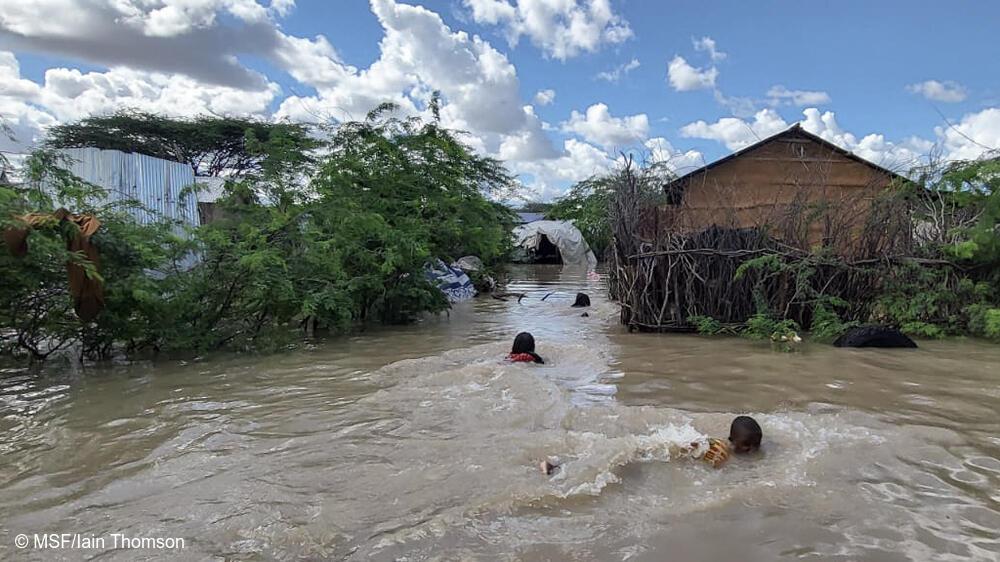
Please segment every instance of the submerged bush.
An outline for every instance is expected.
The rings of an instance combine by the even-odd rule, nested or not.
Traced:
[[[44,224],[30,228],[27,239],[28,251],[23,257],[16,257],[6,248],[0,249],[0,266],[4,281],[0,286],[0,328],[11,334],[0,341],[0,352],[42,359],[76,345],[84,356],[103,357],[112,354],[116,346],[131,350],[145,346],[162,317],[165,306],[162,276],[149,275],[150,271],[172,270],[192,245],[176,234],[179,226],[165,221],[146,225],[138,223],[130,213],[141,208],[136,201],[108,202],[102,189],[81,181],[59,168],[58,155],[42,151],[30,156],[24,166],[24,183],[0,185],[0,230],[24,227],[25,223],[18,217],[35,212],[51,213],[57,205],[72,207],[73,213],[95,216],[102,225],[90,240],[99,253],[100,265],[90,263],[83,254],[68,251],[67,240],[76,236],[78,229],[70,222]],[[104,307],[91,322],[81,322],[74,311],[67,276],[67,263],[72,261],[83,264],[88,277],[102,281]]]
[[[759,312],[748,319],[746,329],[741,333],[746,337],[757,340],[770,339],[772,340],[791,339],[800,329],[799,325],[793,320],[789,319],[779,319],[767,313]]]
[[[198,235],[205,258],[197,268],[177,277],[176,299],[184,303],[174,324],[185,330],[162,335],[165,347],[222,347],[253,348],[270,347],[297,336],[299,329],[340,332],[365,322],[396,323],[411,321],[422,313],[442,311],[449,306],[443,294],[424,275],[425,264],[434,257],[449,261],[471,253],[491,265],[507,255],[511,214],[485,197],[509,188],[512,179],[498,161],[478,156],[435,123],[394,119],[388,105],[370,114],[365,121],[341,124],[328,139],[326,155],[319,160],[306,189],[288,180],[283,168],[230,185],[224,205],[224,219],[201,228]]]
[[[995,308],[988,305],[980,304],[971,305],[964,310],[967,315],[969,331],[974,335],[996,340],[1000,340],[1000,307]]]
[[[706,316],[691,316],[687,319],[696,329],[698,333],[706,335],[713,335],[720,334],[723,330],[722,324],[713,318]]]
[[[85,356],[106,357],[119,350],[162,349],[191,350],[230,349],[271,350],[314,331],[341,332],[367,322],[392,323],[412,321],[422,313],[446,310],[448,300],[425,276],[425,263],[436,257],[448,262],[464,255],[477,255],[491,268],[509,252],[511,213],[486,195],[502,195],[513,183],[500,161],[478,156],[435,122],[395,119],[392,106],[383,106],[360,122],[345,123],[330,131],[321,153],[302,154],[313,142],[304,142],[300,128],[272,128],[265,138],[248,133],[239,162],[252,162],[227,182],[216,221],[184,233],[179,225],[162,222],[141,226],[129,213],[132,204],[102,207],[103,192],[68,175],[45,152],[29,161],[29,173],[57,178],[58,199],[74,213],[94,213],[103,223],[93,241],[101,250],[100,276],[105,280],[105,308],[92,323],[82,323],[74,316],[66,287],[66,260],[79,258],[66,252],[65,234],[49,229],[31,233],[28,259],[0,256],[5,281],[0,291],[0,327],[14,335],[1,341],[4,353],[25,350],[37,358],[77,345]],[[25,188],[0,186],[0,221],[25,212],[52,210],[53,200]],[[185,270],[177,265],[189,251],[199,256],[198,264]],[[168,136],[173,128],[157,117],[156,130]],[[101,124],[91,119],[87,133]]]
[[[822,304],[818,304],[813,310],[812,322],[810,328],[810,335],[814,340],[822,342],[832,342],[849,330],[861,324],[856,321],[852,321],[846,322],[842,321],[835,311]]]

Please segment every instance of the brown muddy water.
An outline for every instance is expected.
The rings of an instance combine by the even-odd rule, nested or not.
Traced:
[[[382,329],[271,357],[223,356],[196,361],[158,361],[91,369],[84,373],[3,371],[0,384],[0,558],[45,560],[742,560],[998,560],[1000,552],[1000,347],[970,341],[923,342],[920,350],[844,350],[809,344],[789,354],[760,343],[729,339],[623,333],[598,281],[553,267],[517,268],[511,289],[529,294],[521,303],[482,299],[456,306],[452,314],[407,327]],[[671,453],[700,434],[724,436],[732,416],[750,412],[764,426],[764,452],[715,470]],[[184,550],[117,550],[110,547],[79,550],[17,549],[12,538],[18,533],[78,533],[87,536],[184,537]],[[504,363],[501,359],[517,330],[534,332],[545,366]],[[594,302],[588,319],[569,306],[577,289],[589,292]],[[536,463],[549,455],[566,464],[554,478],[541,476]]]

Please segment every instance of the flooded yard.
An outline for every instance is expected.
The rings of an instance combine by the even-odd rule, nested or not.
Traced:
[[[449,313],[411,326],[377,329],[274,356],[225,355],[88,368],[86,373],[50,368],[39,374],[8,367],[0,377],[0,559],[196,560],[565,560],[997,560],[1000,548],[1000,347],[973,341],[922,342],[919,350],[848,350],[807,343],[791,354],[741,339],[624,333],[600,280],[554,266],[514,268],[510,291],[527,293],[522,301],[481,298],[457,306]],[[735,458],[719,471],[669,453],[697,435],[725,436],[733,416],[746,413],[760,420],[765,437],[761,454]],[[185,538],[181,550],[16,549],[14,534],[65,533]],[[512,364],[502,361],[516,332],[532,331],[545,365]],[[594,303],[587,318],[570,305],[577,290],[589,293]],[[552,455],[565,464],[552,478],[540,474],[537,462]]]

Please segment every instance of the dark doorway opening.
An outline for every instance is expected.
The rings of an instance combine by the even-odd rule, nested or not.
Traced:
[[[545,235],[540,235],[539,243],[534,254],[534,263],[543,264],[552,264],[561,265],[563,262],[561,255],[557,246],[552,243]]]

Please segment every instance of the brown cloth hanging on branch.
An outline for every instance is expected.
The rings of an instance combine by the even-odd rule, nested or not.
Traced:
[[[67,240],[67,250],[75,253],[82,252],[83,256],[99,271],[100,262],[98,250],[91,242],[90,238],[100,227],[100,222],[94,215],[73,215],[63,207],[52,213],[32,213],[16,217],[25,226],[6,229],[3,234],[4,241],[12,255],[23,258],[28,252],[27,237],[32,228],[69,221],[78,227],[78,232]],[[69,290],[77,316],[84,322],[92,321],[104,307],[103,285],[100,279],[88,277],[85,268],[73,261],[67,261]]]

